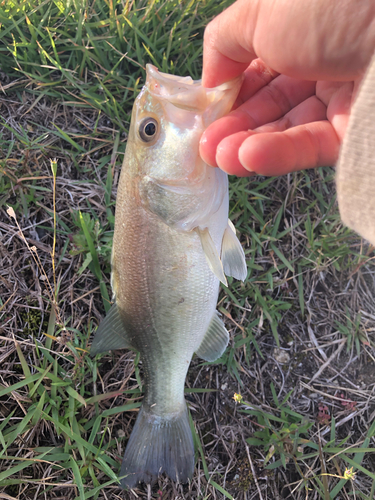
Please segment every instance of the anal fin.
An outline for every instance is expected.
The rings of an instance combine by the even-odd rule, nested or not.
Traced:
[[[221,259],[223,264],[223,268],[226,275],[231,276],[238,280],[245,281],[247,274],[247,269],[245,257],[243,249],[236,235],[235,228],[230,220],[228,220],[228,224],[224,232],[222,243]]]
[[[216,310],[210,323],[206,333],[202,341],[200,346],[196,352],[197,355],[203,359],[210,362],[214,361],[221,356],[224,352],[228,344],[229,340],[229,334],[219,316]]]
[[[126,326],[119,309],[116,303],[114,303],[106,316],[99,326],[95,334],[90,350],[90,354],[93,355],[111,350],[125,348],[135,350],[131,345],[126,328]]]
[[[226,286],[228,285],[227,280],[224,273],[223,265],[218,252],[207,227],[203,230],[197,227],[196,231],[200,237],[201,242],[204,253],[208,264],[211,270],[222,283]]]

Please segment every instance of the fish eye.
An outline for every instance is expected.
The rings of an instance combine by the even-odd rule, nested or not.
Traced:
[[[157,133],[158,129],[158,122],[153,118],[149,117],[142,120],[139,126],[138,132],[141,139],[145,142],[151,142],[155,137]]]

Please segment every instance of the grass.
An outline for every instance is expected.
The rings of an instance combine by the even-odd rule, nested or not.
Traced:
[[[142,365],[132,352],[118,351],[93,359],[87,354],[93,332],[109,305],[109,277],[116,188],[124,151],[132,104],[144,80],[144,65],[151,61],[164,71],[199,78],[201,68],[202,35],[205,24],[228,3],[207,1],[58,1],[5,2],[0,5],[1,128],[0,199],[0,497],[24,500],[37,498],[96,499],[114,498],[201,499],[216,498],[373,499],[375,491],[374,437],[375,433],[374,270],[372,249],[341,224],[336,205],[332,169],[304,172],[277,179],[231,179],[231,218],[241,234],[248,265],[248,278],[244,284],[230,279],[228,288],[222,287],[218,307],[231,334],[231,343],[221,360],[210,364],[194,359],[188,375],[186,392],[196,447],[197,468],[191,485],[177,486],[163,477],[154,488],[139,487],[134,494],[120,492],[115,478],[142,396]]]

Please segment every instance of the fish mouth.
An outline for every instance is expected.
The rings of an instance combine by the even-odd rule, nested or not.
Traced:
[[[220,114],[223,115],[230,110],[237,95],[240,89],[243,79],[242,75],[231,81],[214,88],[209,89],[202,86],[201,80],[193,80],[190,76],[186,77],[181,77],[160,72],[155,66],[147,63],[146,68],[147,77],[146,82],[146,86],[148,90],[153,96],[167,101],[178,108],[199,113],[203,113],[209,108],[215,107],[218,102],[228,102],[227,109],[221,109]],[[223,99],[225,94],[229,98],[229,93],[231,98]],[[220,108],[224,108],[221,104]]]

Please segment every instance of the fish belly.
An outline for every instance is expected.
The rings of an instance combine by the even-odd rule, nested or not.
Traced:
[[[170,228],[155,216],[141,209],[132,211],[134,218],[128,220],[128,230],[122,231],[116,229],[114,241],[115,248],[114,265],[117,275],[117,284],[116,302],[126,314],[132,345],[140,351],[145,378],[145,402],[162,413],[175,412],[183,402],[183,388],[187,370],[193,354],[198,348],[208,327],[216,308],[219,284],[217,279],[210,270],[202,250],[200,239],[194,231],[187,233],[179,232]],[[136,227],[136,232],[131,233],[130,227]]]

